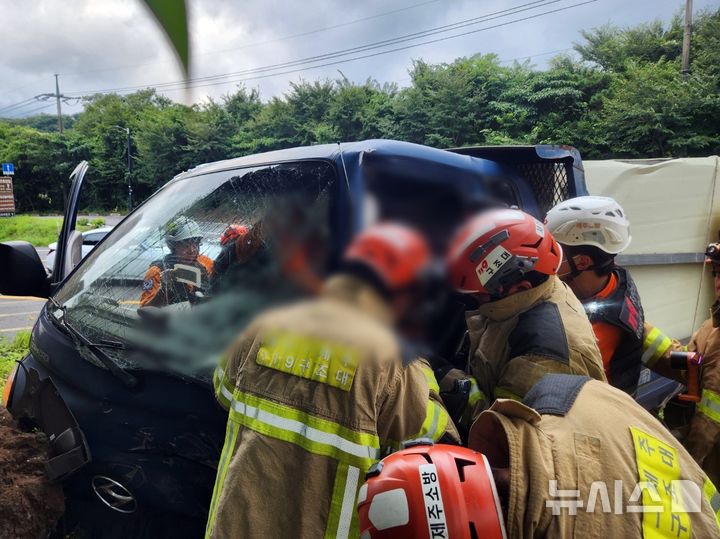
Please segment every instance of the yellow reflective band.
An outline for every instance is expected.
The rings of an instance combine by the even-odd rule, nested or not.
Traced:
[[[709,503],[715,516],[718,527],[720,530],[720,495],[717,490],[713,483],[708,479],[706,479],[703,486],[703,492],[706,498]]]
[[[672,344],[672,340],[660,332],[657,328],[653,328],[645,337],[643,344],[643,353],[641,357],[641,362],[648,367],[652,365],[665,354]]]
[[[345,391],[350,391],[358,363],[359,351],[351,347],[303,335],[286,332],[273,332],[264,336],[263,341],[256,357],[256,364],[289,374],[329,385]]]
[[[655,341],[657,340],[658,336],[662,336],[662,333],[658,329],[653,327],[650,332],[648,332],[645,336],[643,344],[643,348],[646,349],[652,346]]]
[[[345,539],[349,537],[358,537],[357,522],[354,517],[357,494],[359,486],[360,469],[343,463],[338,463],[331,501],[331,505],[325,535],[325,539]]]
[[[634,427],[630,427],[635,449],[639,483],[637,488],[642,489],[642,507],[637,509],[643,513],[643,539],[680,538],[692,538],[690,515],[685,510],[681,489],[672,482],[680,480],[680,465],[677,449]]]
[[[425,438],[430,438],[434,441],[438,441],[442,437],[446,430],[449,418],[449,416],[443,407],[430,399],[428,402],[426,416],[420,431],[410,439]]]
[[[477,403],[482,400],[485,401],[487,400],[483,392],[480,390],[476,380],[474,378],[470,378],[471,385],[468,402],[468,407],[474,408]]]
[[[502,398],[506,399],[510,399],[522,402],[522,398],[516,394],[506,389],[502,388],[496,388],[494,392],[496,399]]]
[[[218,469],[211,502],[205,536],[207,539],[211,536],[216,519],[219,499],[221,495],[229,466],[235,451],[235,446],[239,429],[239,425],[232,421],[228,421],[225,440],[221,455],[218,464]]]
[[[440,391],[439,385],[436,379],[433,371],[428,367],[420,366],[421,370],[425,376],[428,386],[430,391],[435,393],[439,395]]]
[[[213,373],[213,384],[217,401],[227,410],[229,410],[232,397],[232,392],[234,388],[226,378],[224,369],[220,366],[218,366]]]
[[[720,423],[720,394],[708,389],[702,389],[701,399],[697,406],[697,410],[715,422]]]
[[[230,414],[230,419],[239,423],[243,426],[261,434],[295,444],[312,453],[333,458],[337,460],[360,468],[364,473],[380,455],[379,439],[377,435],[353,431],[339,424],[278,403],[239,391],[234,391]]]

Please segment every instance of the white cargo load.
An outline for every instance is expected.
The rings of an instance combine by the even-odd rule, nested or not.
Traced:
[[[630,221],[632,241],[629,247],[616,261],[629,269],[638,286],[647,320],[669,335],[680,339],[689,337],[708,316],[714,296],[709,266],[703,269],[703,253],[708,242],[717,241],[720,228],[720,188],[718,180],[720,160],[717,156],[702,158],[584,161],[584,165],[588,190],[592,195],[603,195],[615,198],[624,208]]]

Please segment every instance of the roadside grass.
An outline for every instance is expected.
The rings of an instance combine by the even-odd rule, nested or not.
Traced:
[[[57,240],[62,223],[62,218],[42,218],[37,216],[25,215],[19,215],[11,217],[0,218],[0,241],[14,241],[19,240],[29,242],[35,246],[43,247]],[[96,218],[90,221],[86,218],[79,218],[76,229],[80,231],[84,231],[102,226],[106,223],[103,218]]]
[[[18,359],[22,359],[28,352],[31,332],[26,330],[17,333],[12,341],[4,337],[0,337],[0,395],[2,393],[7,377]]]

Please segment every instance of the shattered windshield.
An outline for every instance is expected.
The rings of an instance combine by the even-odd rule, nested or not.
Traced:
[[[85,337],[94,342],[119,341],[125,346],[106,351],[122,368],[172,371],[186,376],[206,378],[221,352],[257,312],[273,304],[316,292],[328,264],[331,193],[336,174],[332,164],[321,161],[304,161],[213,173],[180,180],[170,184],[120,224],[105,242],[96,248],[64,285],[54,299],[63,306],[66,321],[82,329]],[[98,365],[103,365],[88,351],[82,356]]]

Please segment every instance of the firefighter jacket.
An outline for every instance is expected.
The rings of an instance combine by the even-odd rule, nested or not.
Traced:
[[[660,329],[645,321],[644,324],[644,333],[643,352],[641,361],[644,366],[665,377],[676,380],[682,383],[686,383],[685,371],[673,369],[670,360],[670,354],[674,351],[687,351],[687,347],[682,345],[679,341],[672,339],[662,332]]]
[[[703,468],[716,485],[720,483],[720,322],[717,315],[719,305],[718,301],[713,307],[713,315],[710,319],[706,320],[693,336],[688,346],[689,351],[698,352],[703,355],[700,377],[701,400],[696,404],[696,412],[691,423],[690,431],[685,441],[686,448],[695,459]]]
[[[644,331],[644,315],[638,291],[632,278],[627,270],[619,266],[613,266],[613,274],[617,281],[615,289],[607,296],[603,298],[594,297],[582,302],[585,311],[593,327],[603,323],[617,327],[621,332],[620,340],[609,360],[609,364],[606,368],[606,373],[610,384],[630,394],[636,393],[642,362]]]
[[[496,398],[511,398],[520,400],[543,375],[549,373],[562,373],[586,375],[606,382],[602,361],[593,331],[581,304],[570,289],[554,275],[538,286],[481,306],[478,310],[468,312],[466,316],[470,340],[469,372],[478,383],[470,397],[473,418]]]
[[[181,263],[184,265],[196,268],[200,271],[200,280],[201,284],[199,288],[187,283],[180,282],[175,278],[168,282],[163,283],[162,273],[167,270],[173,269],[178,262],[173,255],[168,255],[161,259],[152,262],[144,277],[140,302],[141,306],[151,305],[156,306],[164,306],[187,301],[193,302],[195,298],[194,291],[206,292],[213,272],[213,261],[204,255],[199,255],[193,263]]]
[[[720,533],[720,496],[712,483],[677,440],[654,418],[633,401],[629,395],[606,384],[582,376],[547,374],[528,392],[523,403],[500,399],[473,424],[470,435],[470,447],[486,454],[493,468],[509,468],[510,476],[508,498],[505,513],[508,539],[521,539],[553,537],[604,538],[672,537],[682,539],[719,537]]]
[[[427,363],[414,357],[404,357],[403,346],[391,328],[391,316],[387,304],[369,285],[352,277],[341,275],[329,279],[320,297],[265,313],[250,325],[229,350],[227,357],[216,370],[214,381],[217,399],[229,412],[225,442],[219,462],[206,535],[213,538],[258,537],[345,537],[357,535],[356,494],[369,467],[384,454],[399,448],[402,441],[422,437],[458,442],[457,432],[440,402],[438,385]]]

